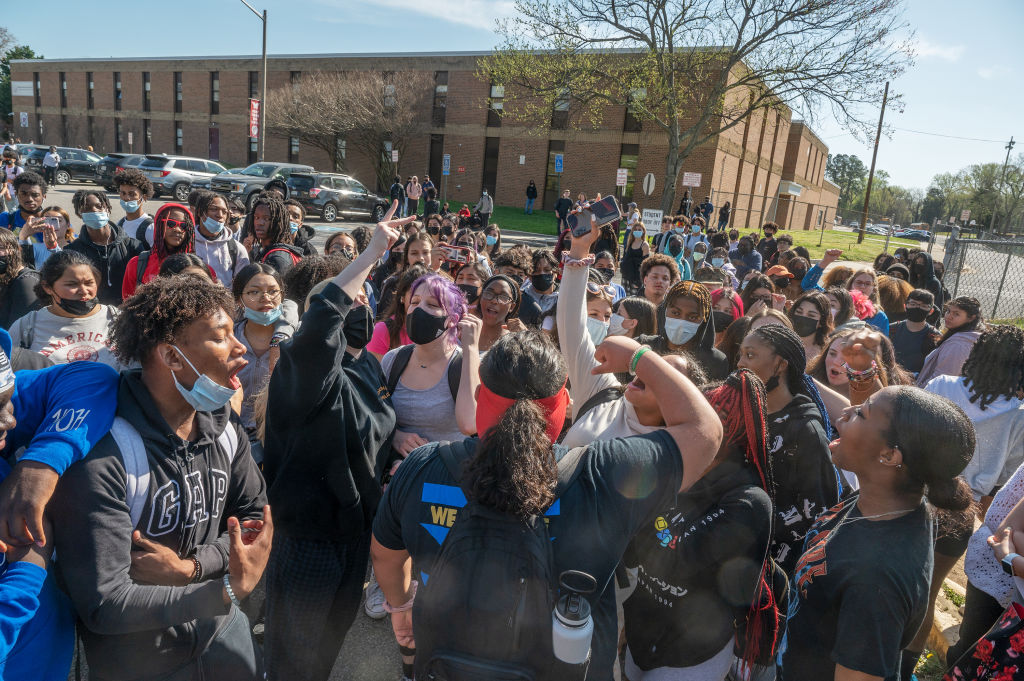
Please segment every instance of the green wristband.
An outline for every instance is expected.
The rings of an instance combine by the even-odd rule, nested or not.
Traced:
[[[636,372],[636,368],[640,359],[643,355],[643,354],[652,349],[648,346],[644,345],[637,349],[632,358],[630,364],[630,374],[635,376]]]

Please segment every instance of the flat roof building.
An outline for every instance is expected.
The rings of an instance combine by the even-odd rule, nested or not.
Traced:
[[[474,203],[486,187],[499,205],[522,205],[529,180],[536,181],[544,208],[551,208],[560,191],[617,194],[650,209],[661,205],[668,138],[654,122],[637,120],[623,107],[607,107],[599,128],[576,131],[554,112],[551,129],[538,131],[498,116],[503,90],[478,78],[478,61],[489,53],[276,55],[268,57],[268,92],[300,83],[303,74],[320,72],[376,71],[385,72],[416,71],[428,74],[429,92],[421,130],[397,163],[400,176],[429,174],[451,204]],[[230,166],[244,166],[257,160],[257,141],[248,135],[249,99],[261,97],[261,59],[257,56],[114,59],[20,60],[12,61],[13,135],[28,141],[94,148],[97,152],[170,153],[215,159]],[[695,205],[709,195],[717,209],[729,200],[732,208],[730,226],[752,227],[773,218],[785,228],[809,229],[832,224],[839,195],[823,178],[827,147],[801,123],[792,123],[789,108],[758,113],[698,147],[685,162],[683,171],[698,184],[689,188]],[[266,136],[266,160],[303,163],[331,171],[334,163],[327,153],[290,137]],[[346,171],[371,188],[377,184],[372,159],[338,140]],[[806,140],[813,140],[813,165],[796,163]],[[616,191],[616,170],[627,169],[627,186]],[[443,183],[442,158],[450,154],[451,173]],[[793,189],[786,182],[808,188],[799,196],[779,190]],[[555,156],[563,155],[562,173],[556,172]],[[677,188],[677,203],[685,187]]]

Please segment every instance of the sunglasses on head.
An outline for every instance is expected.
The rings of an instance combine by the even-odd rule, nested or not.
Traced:
[[[587,282],[587,291],[592,294],[597,295],[603,293],[613,298],[614,298],[616,292],[613,286],[607,285],[602,285],[592,282]]]

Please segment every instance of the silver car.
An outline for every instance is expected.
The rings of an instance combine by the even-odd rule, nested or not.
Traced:
[[[154,184],[154,198],[162,194],[171,195],[177,202],[185,203],[194,183],[203,179],[207,181],[215,175],[223,172],[227,169],[217,162],[193,157],[160,155],[148,155],[139,167]]]

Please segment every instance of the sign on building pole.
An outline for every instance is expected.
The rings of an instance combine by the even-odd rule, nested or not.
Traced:
[[[21,127],[25,128],[29,127],[29,118],[27,112],[20,112],[20,123]]]
[[[391,159],[393,163],[397,163],[399,159],[399,154],[398,150],[394,149],[392,149],[391,154]]]
[[[645,195],[650,196],[653,194],[656,186],[656,179],[654,173],[648,173],[645,177],[643,181],[643,188]]]
[[[626,168],[618,168],[616,172],[616,187],[623,187],[627,186],[628,172]]]
[[[697,187],[701,186],[702,177],[702,173],[696,173],[684,172],[682,182],[682,186],[687,187]]]
[[[260,131],[260,117],[261,103],[259,99],[253,99],[255,98],[249,100],[249,137],[255,139],[259,137]]]
[[[451,158],[450,154],[444,154],[442,164],[442,175],[446,176],[450,175],[450,166]]]
[[[652,235],[660,232],[661,228],[661,223],[663,216],[663,211],[656,209],[643,209],[641,218],[648,235]]]
[[[555,173],[563,173],[563,154],[555,154]]]
[[[965,225],[970,217],[971,211],[968,209],[966,209],[961,212],[960,219]]]

